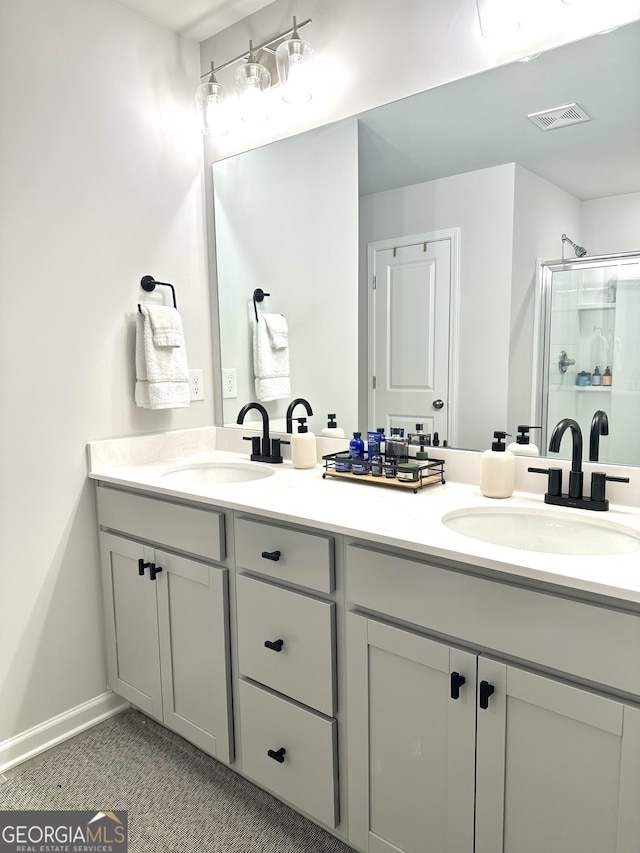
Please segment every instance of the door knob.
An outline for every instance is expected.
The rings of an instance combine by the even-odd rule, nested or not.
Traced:
[[[278,639],[275,641],[269,641],[271,640],[264,641],[264,646],[267,648],[277,652],[281,652],[284,644],[284,639]]]
[[[444,401],[441,399],[435,399],[432,404],[433,408],[439,410],[443,408],[444,406]]]

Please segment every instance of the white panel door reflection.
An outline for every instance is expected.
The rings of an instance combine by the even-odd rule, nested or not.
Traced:
[[[441,440],[447,439],[449,378],[449,347],[451,268],[451,239],[438,239],[404,244],[400,239],[393,248],[373,248],[373,283],[370,325],[372,336],[372,370],[369,386],[372,395],[370,408],[371,427],[384,426],[387,432],[393,427],[404,427],[406,431],[414,432],[417,424],[422,424],[426,433],[438,432]]]

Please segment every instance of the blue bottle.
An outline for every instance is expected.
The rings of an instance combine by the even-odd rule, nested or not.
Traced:
[[[354,432],[353,437],[350,441],[349,446],[350,455],[352,459],[364,459],[364,443],[360,432]]]

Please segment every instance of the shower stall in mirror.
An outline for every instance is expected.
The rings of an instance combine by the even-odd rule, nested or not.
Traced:
[[[596,411],[606,411],[610,434],[600,437],[598,461],[640,465],[640,312],[640,252],[622,254],[542,263],[540,267],[541,323],[541,393],[538,410],[542,427],[541,453],[545,453],[553,427],[561,418],[570,417],[579,422],[584,438],[584,458],[588,459],[591,422]],[[569,458],[571,449],[568,443],[559,455]]]

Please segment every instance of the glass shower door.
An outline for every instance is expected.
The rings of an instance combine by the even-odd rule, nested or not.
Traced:
[[[599,461],[637,465],[640,461],[640,296],[640,253],[622,255],[554,262],[541,265],[544,329],[541,408],[543,431],[542,448],[547,447],[552,429],[561,418],[570,417],[579,422],[584,438],[584,458],[588,459],[590,427],[594,412],[604,410],[609,418],[609,435],[601,437]],[[569,441],[561,447],[560,457],[570,458],[571,449]]]

